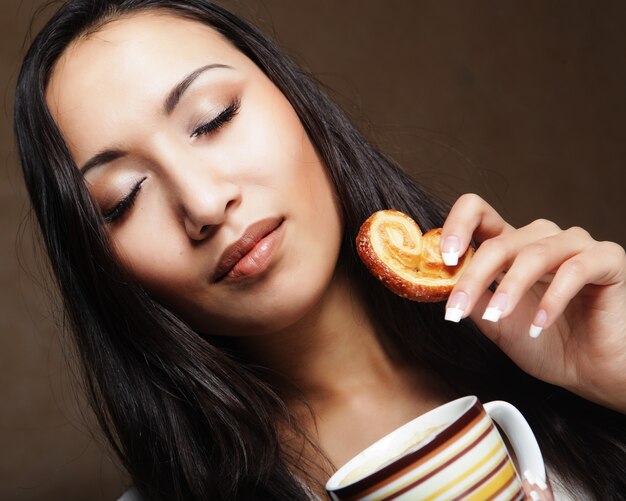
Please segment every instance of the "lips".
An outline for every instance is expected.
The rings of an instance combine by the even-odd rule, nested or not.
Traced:
[[[256,222],[249,226],[244,232],[242,237],[225,249],[220,258],[213,275],[213,282],[219,282],[237,263],[241,259],[262,239],[277,228],[283,222],[284,218],[278,217],[271,217]]]

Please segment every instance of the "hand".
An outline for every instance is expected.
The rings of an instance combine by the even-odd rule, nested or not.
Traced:
[[[511,226],[482,198],[474,194],[465,194],[455,202],[443,226],[442,237],[444,257],[457,236],[461,256],[473,238],[480,246],[454,288],[446,304],[446,318],[455,321],[469,316],[483,333],[495,342],[519,367],[535,377],[566,388],[582,396],[626,413],[626,255],[623,247],[614,242],[594,240],[585,229],[576,226],[563,231],[553,222],[541,218],[517,230]],[[487,289],[494,280],[498,284],[494,294]]]

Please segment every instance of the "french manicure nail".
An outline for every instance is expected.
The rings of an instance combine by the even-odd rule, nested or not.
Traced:
[[[530,327],[529,332],[530,337],[535,338],[539,337],[547,320],[547,313],[544,309],[540,309],[537,313]]]
[[[453,294],[448,301],[446,306],[445,319],[454,322],[458,322],[462,319],[463,314],[469,303],[469,297],[467,293],[463,291],[458,291]]]
[[[460,246],[460,239],[455,235],[450,235],[445,238],[442,247],[442,256],[444,263],[448,266],[456,266],[458,262]]]
[[[540,501],[540,496],[537,492],[533,491],[530,492],[530,497],[532,501]]]
[[[536,484],[539,488],[543,490],[547,490],[548,488],[545,482],[539,477],[538,477],[534,480],[536,480]]]
[[[505,309],[508,301],[508,297],[506,293],[499,292],[492,298],[488,306],[485,310],[483,314],[482,319],[488,320],[492,322],[497,322]]]
[[[533,485],[535,484],[535,480],[534,476],[531,472],[530,470],[525,470],[523,474],[524,478],[529,482],[529,484]]]

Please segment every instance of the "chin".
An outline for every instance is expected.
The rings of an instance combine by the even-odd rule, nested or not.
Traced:
[[[292,277],[287,277],[288,287],[281,288],[280,284],[276,284],[271,293],[258,300],[252,305],[248,304],[237,312],[235,318],[221,318],[211,323],[211,331],[223,336],[235,336],[244,337],[265,335],[286,330],[307,319],[310,315],[319,305],[323,298],[332,277],[332,273],[330,273],[327,281],[321,281],[317,283],[308,282],[305,287],[294,288],[293,284],[301,283]],[[319,279],[320,274],[316,274]]]

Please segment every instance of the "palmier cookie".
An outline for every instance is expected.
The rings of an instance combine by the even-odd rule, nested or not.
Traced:
[[[381,210],[373,214],[362,224],[356,239],[357,250],[361,259],[372,274],[394,293],[409,300],[424,302],[436,302],[446,300],[474,253],[474,249],[470,246],[455,266],[448,266],[444,263],[440,249],[442,228],[431,229],[424,234],[412,218],[398,210]]]

